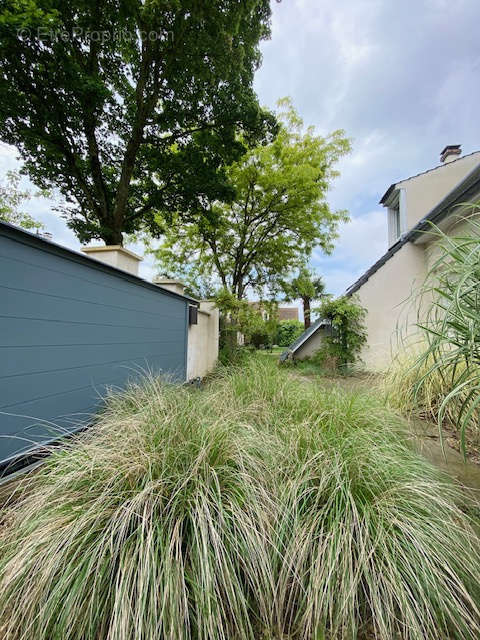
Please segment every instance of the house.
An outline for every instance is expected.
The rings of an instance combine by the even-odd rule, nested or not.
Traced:
[[[361,305],[367,309],[366,326],[368,339],[362,357],[367,369],[381,371],[387,368],[398,345],[400,335],[413,332],[419,310],[413,293],[424,280],[431,264],[435,246],[435,237],[428,233],[432,222],[449,235],[458,235],[467,225],[466,220],[472,213],[472,207],[467,205],[480,201],[480,151],[462,156],[460,145],[448,145],[441,152],[439,165],[434,168],[392,184],[379,201],[386,208],[388,247],[387,252],[347,289],[346,295],[356,295]]]
[[[277,307],[277,316],[279,321],[292,320],[299,320],[299,316],[298,307]],[[249,304],[251,308],[258,310],[259,314],[260,312],[264,321],[268,320],[269,316],[268,310],[264,307],[262,301],[250,301]]]
[[[278,307],[278,321],[299,321],[299,314],[298,307]]]

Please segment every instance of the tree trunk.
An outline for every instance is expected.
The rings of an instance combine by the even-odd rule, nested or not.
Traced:
[[[310,312],[310,298],[303,298],[304,323],[304,327],[306,331],[311,325]]]
[[[117,229],[109,227],[103,227],[101,233],[101,237],[107,246],[112,245],[118,245],[123,246],[123,237],[121,229]]]

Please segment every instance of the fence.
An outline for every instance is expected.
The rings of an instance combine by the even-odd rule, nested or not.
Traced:
[[[128,379],[147,369],[155,374],[166,373],[181,382],[187,379],[188,315],[189,305],[197,303],[187,297],[158,287],[139,278],[6,224],[0,224],[0,464],[4,468],[26,452],[84,426],[98,407],[108,387],[123,387]]]

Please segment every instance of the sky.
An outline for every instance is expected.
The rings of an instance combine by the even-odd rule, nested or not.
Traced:
[[[352,153],[338,164],[341,174],[327,196],[332,209],[348,209],[351,221],[341,227],[335,251],[329,257],[315,249],[311,265],[324,277],[329,293],[340,294],[387,250],[386,211],[377,203],[390,184],[439,164],[440,151],[446,144],[461,144],[463,154],[480,149],[480,46],[478,40],[479,0],[334,0],[272,0],[272,38],[261,45],[263,63],[256,76],[255,85],[261,103],[273,109],[279,97],[290,96],[306,125],[315,125],[321,135],[343,128],[352,141]],[[51,201],[35,198],[23,207],[44,223],[55,241],[74,249],[80,246],[75,236],[53,210]],[[0,144],[0,180],[6,170],[18,166],[15,149]],[[146,259],[141,267],[141,276],[150,280],[155,271],[152,260]]]

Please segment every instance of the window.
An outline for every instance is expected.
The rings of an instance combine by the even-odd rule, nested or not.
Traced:
[[[400,237],[401,233],[400,212],[401,211],[397,208],[392,210],[392,217],[393,227],[394,239],[398,239]]]
[[[406,232],[406,204],[405,189],[397,189],[394,193],[390,201],[388,209],[388,232],[389,246],[391,246],[399,240],[402,234]]]

